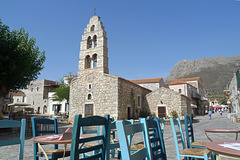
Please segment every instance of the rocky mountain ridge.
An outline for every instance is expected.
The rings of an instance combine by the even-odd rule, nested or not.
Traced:
[[[196,77],[201,77],[201,78],[203,82],[204,89],[208,89],[218,91],[222,91],[223,87],[228,84],[229,84],[231,80],[236,69],[236,63],[240,61],[240,56],[229,57],[219,56],[220,57],[215,57],[199,59],[195,60],[183,60],[177,63],[171,71],[169,75],[163,80],[167,83],[168,83],[175,79],[187,78]]]

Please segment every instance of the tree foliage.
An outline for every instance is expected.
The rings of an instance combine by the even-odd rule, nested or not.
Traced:
[[[43,64],[46,58],[45,55],[45,51],[41,52],[39,51],[39,47],[35,45],[36,41],[34,38],[29,38],[29,34],[28,34],[23,27],[19,30],[12,30],[11,32],[9,26],[3,24],[0,18],[0,78],[0,98],[4,98],[8,93],[10,89],[17,89],[26,87],[31,81],[37,79],[40,72],[43,68]],[[1,109],[1,103],[0,106]]]
[[[68,101],[66,102],[69,102],[70,86],[70,84],[74,76],[72,76],[71,74],[67,77],[66,81],[62,80],[59,83],[59,87],[54,90],[54,92],[56,92],[53,96],[52,100],[55,101],[61,101],[65,99]]]

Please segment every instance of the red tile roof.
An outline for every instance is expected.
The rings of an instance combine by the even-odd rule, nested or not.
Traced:
[[[200,79],[200,77],[195,77],[191,78],[177,79],[172,81],[168,84],[170,85],[183,84],[187,82],[185,81],[196,81]]]
[[[13,94],[13,96],[25,96],[22,94]]]
[[[150,83],[158,83],[164,78],[160,77],[157,77],[159,78],[152,78],[144,79],[140,79],[128,80],[130,81],[137,84]]]

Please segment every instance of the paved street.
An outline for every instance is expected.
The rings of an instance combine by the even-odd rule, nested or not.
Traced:
[[[224,113],[222,118],[221,119],[219,113],[214,113],[211,120],[210,121],[208,116],[198,116],[194,117],[194,122],[193,124],[194,128],[195,140],[204,141],[209,141],[205,138],[204,133],[204,129],[213,128],[229,128],[240,127],[240,124],[236,123],[234,123],[228,120],[227,117],[226,113]],[[171,126],[169,125],[165,125],[164,137],[167,155],[168,160],[172,160],[176,159],[176,153],[174,141],[172,133]],[[18,146],[9,146],[5,147],[0,147],[0,160],[17,160],[18,158]],[[27,137],[25,142],[25,146],[24,159],[28,160],[32,160],[33,158],[33,147],[31,139],[30,138],[32,137]],[[213,139],[214,141],[221,140],[234,140],[235,138],[235,134],[226,134],[208,133],[209,137]],[[59,128],[59,133],[63,132],[63,131],[69,127],[71,126],[69,125],[61,125],[60,123]],[[132,139],[135,141],[139,141],[140,138],[141,140],[141,136],[139,136]],[[66,160],[70,160],[67,156]],[[222,158],[222,160],[226,160],[228,159]],[[59,148],[60,148],[64,146],[60,146]],[[0,135],[1,138],[3,136],[1,135]],[[183,128],[184,130],[184,125]]]

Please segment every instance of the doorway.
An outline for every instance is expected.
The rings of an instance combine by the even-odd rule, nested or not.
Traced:
[[[161,118],[166,117],[166,106],[159,106],[158,109],[158,117]]]
[[[85,116],[93,116],[93,104],[85,104]]]
[[[131,107],[128,107],[127,110],[127,118],[130,119],[131,119]]]

